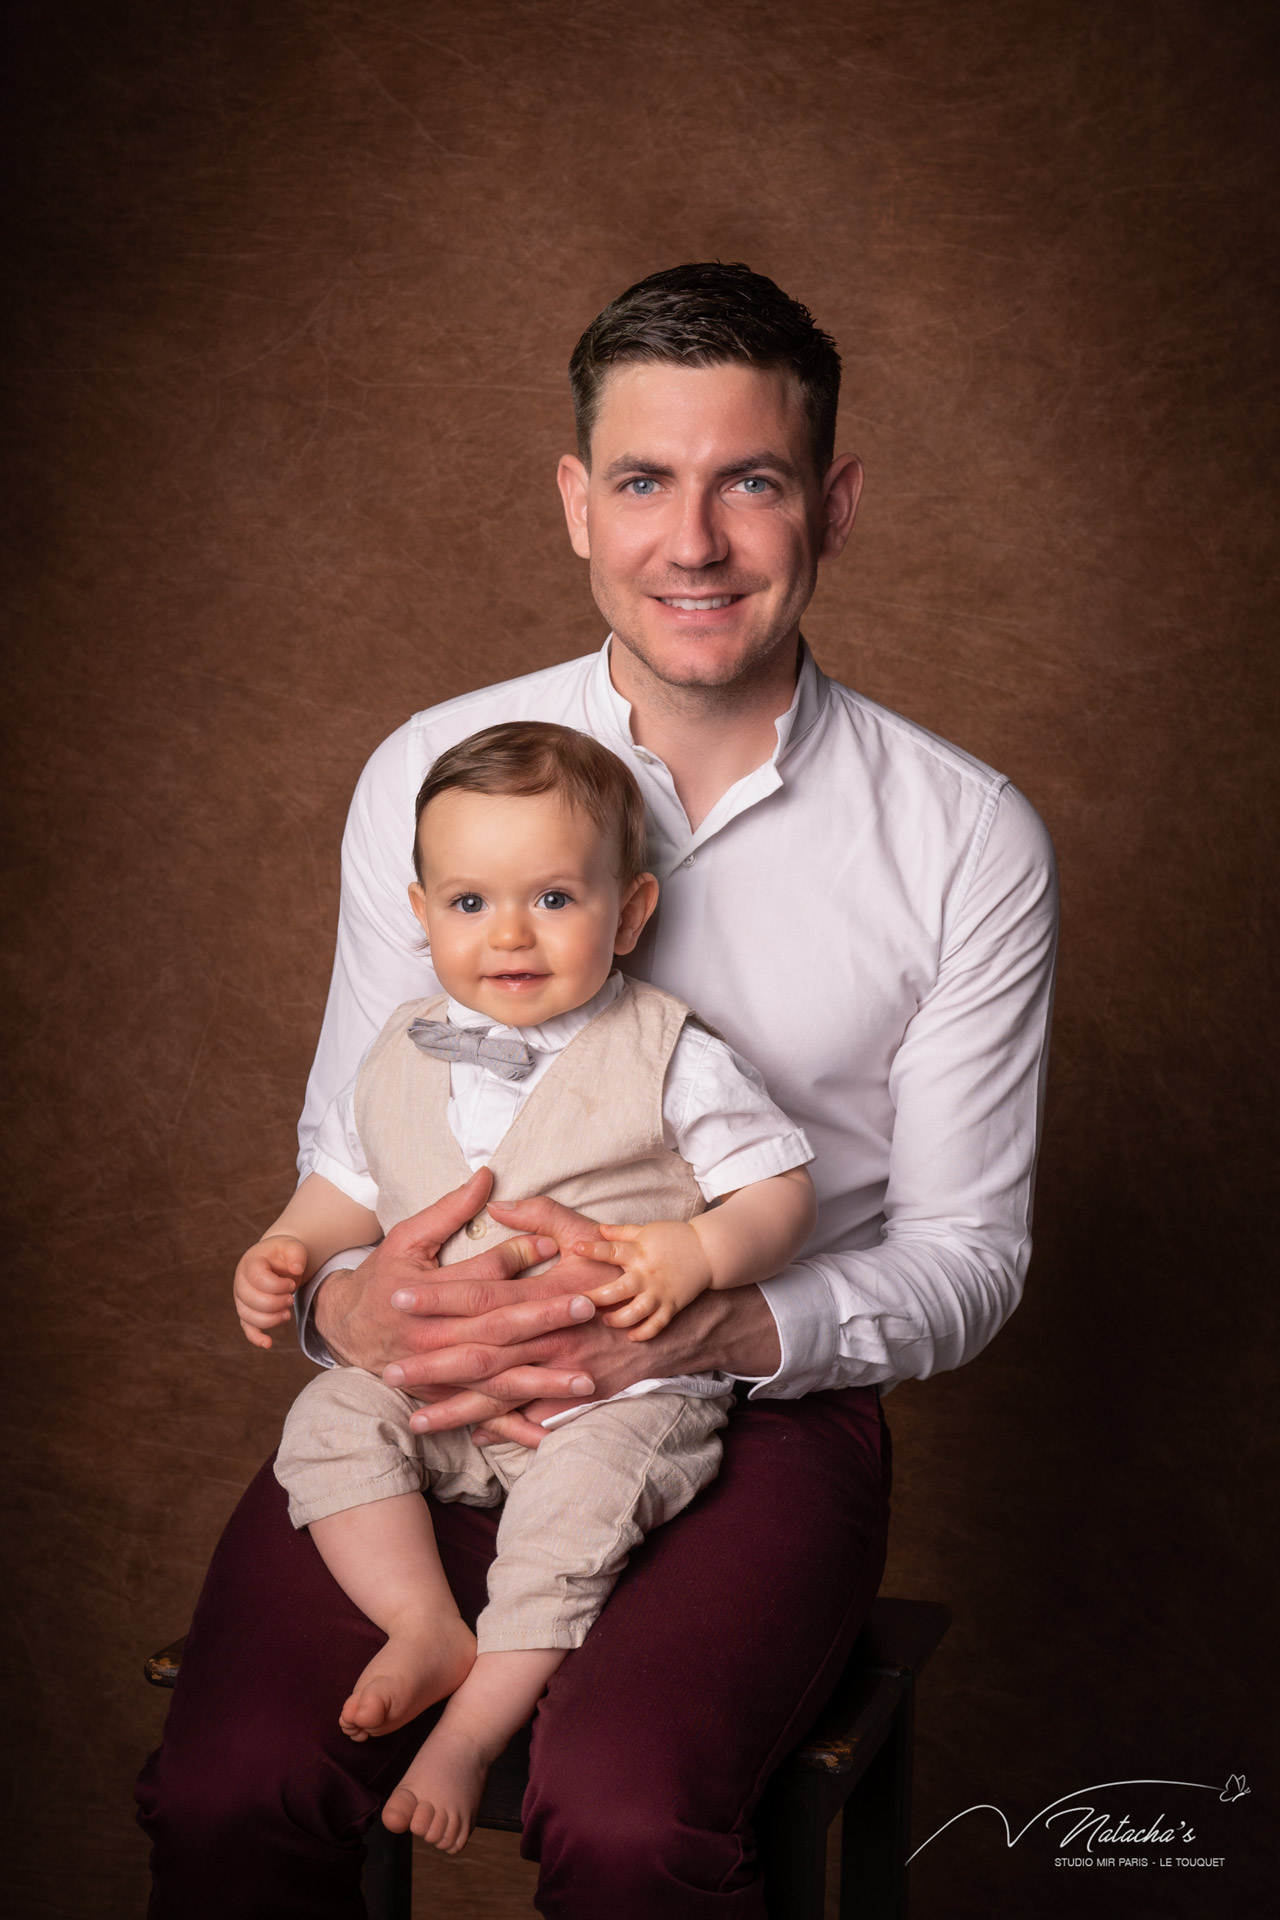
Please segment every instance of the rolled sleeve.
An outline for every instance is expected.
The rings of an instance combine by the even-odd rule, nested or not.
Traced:
[[[379,1190],[370,1170],[355,1118],[355,1096],[357,1080],[353,1078],[329,1104],[316,1127],[309,1151],[308,1172],[321,1176],[358,1204],[371,1212],[377,1213]]]
[[[710,1201],[745,1186],[768,1179],[809,1163],[815,1157],[803,1132],[794,1130],[729,1155],[697,1178],[703,1197]]]
[[[668,1068],[663,1097],[666,1144],[689,1164],[704,1199],[710,1200],[809,1163],[815,1157],[806,1137],[770,1097],[759,1071],[725,1042],[692,1021],[682,1030]]]
[[[376,1213],[379,1195],[378,1183],[367,1173],[360,1173],[337,1159],[325,1153],[318,1146],[312,1149],[312,1172],[330,1182],[348,1197],[367,1210]]]

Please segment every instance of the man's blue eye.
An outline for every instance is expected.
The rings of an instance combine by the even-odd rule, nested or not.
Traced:
[[[458,897],[455,904],[463,913],[473,914],[482,910],[484,905],[483,899],[478,895],[471,892]]]
[[[542,907],[553,910],[557,910],[566,906],[570,903],[570,896],[565,892],[558,890],[551,890],[541,895],[538,904]]]
[[[744,489],[754,493],[768,491],[770,483],[761,476],[745,476],[740,484]]]
[[[649,493],[656,489],[656,483],[652,478],[641,476],[633,479],[627,483],[627,488],[642,497],[648,497]]]

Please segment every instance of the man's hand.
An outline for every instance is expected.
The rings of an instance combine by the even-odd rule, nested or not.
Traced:
[[[357,1270],[332,1273],[318,1291],[314,1309],[317,1329],[336,1359],[377,1372],[394,1360],[414,1369],[413,1356],[447,1345],[458,1348],[467,1370],[454,1379],[500,1375],[504,1402],[517,1406],[541,1393],[573,1397],[592,1393],[594,1383],[576,1363],[535,1369],[523,1363],[553,1358],[542,1336],[591,1318],[594,1310],[568,1271],[517,1279],[524,1269],[558,1252],[556,1240],[536,1233],[507,1241],[475,1258],[439,1269],[439,1247],[484,1206],[493,1179],[484,1168],[462,1187],[394,1228]],[[420,1374],[390,1381],[417,1392]],[[589,1273],[597,1282],[606,1275],[593,1265]]]
[[[535,1444],[543,1435],[513,1411],[534,1398],[606,1398],[641,1379],[722,1369],[749,1377],[769,1377],[781,1363],[780,1345],[773,1317],[758,1287],[746,1286],[727,1292],[707,1292],[693,1302],[656,1339],[637,1346],[624,1333],[585,1315],[583,1325],[564,1313],[555,1330],[523,1342],[516,1367],[509,1347],[483,1348],[474,1343],[478,1323],[436,1318],[418,1324],[432,1329],[417,1356],[395,1363],[383,1376],[430,1404],[410,1417],[415,1431],[474,1425],[485,1436]],[[520,1203],[489,1205],[493,1217],[531,1237],[539,1248],[551,1239],[566,1249],[598,1233],[598,1225],[542,1196]],[[562,1307],[566,1288],[576,1285],[586,1306],[585,1293],[617,1277],[616,1269],[564,1252],[554,1269],[520,1285],[558,1288]],[[406,1311],[435,1316],[469,1311],[445,1305],[449,1282],[405,1288],[396,1300]],[[595,1383],[586,1393],[559,1384],[579,1369]],[[499,1314],[488,1315],[483,1330],[492,1338]],[[450,1267],[450,1279],[463,1269]]]

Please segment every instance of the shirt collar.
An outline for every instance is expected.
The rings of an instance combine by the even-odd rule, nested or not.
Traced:
[[[806,640],[800,636],[799,667],[794,697],[786,712],[775,720],[776,746],[766,765],[778,765],[812,728],[826,703],[829,683],[816,662]],[[631,725],[632,706],[618,691],[611,679],[609,660],[613,637],[611,633],[604,641],[591,668],[586,689],[586,700],[594,721],[601,724],[601,731],[610,733],[629,757],[637,752]]]
[[[562,1051],[577,1034],[616,999],[624,984],[622,975],[615,970],[593,997],[583,1005],[555,1016],[538,1025],[513,1027],[494,1022],[492,1017],[469,1008],[450,997],[446,1007],[446,1017],[451,1024],[464,1028],[489,1031],[501,1037],[514,1037],[522,1040],[536,1052],[555,1053]]]
[[[785,713],[775,720],[776,745],[770,757],[727,790],[694,833],[679,801],[669,770],[657,756],[635,743],[631,725],[632,707],[615,688],[609,671],[610,635],[591,666],[584,693],[591,731],[623,758],[639,779],[651,825],[651,859],[658,878],[664,882],[673,870],[741,813],[783,786],[781,766],[819,719],[829,696],[829,683],[802,637],[800,643],[800,662],[794,698]]]

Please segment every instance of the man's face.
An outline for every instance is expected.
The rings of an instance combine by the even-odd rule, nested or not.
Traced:
[[[794,646],[800,618],[813,592],[819,558],[840,552],[851,526],[861,474],[856,462],[844,457],[822,478],[813,469],[809,423],[795,382],[788,373],[729,363],[699,370],[661,362],[617,366],[604,379],[592,440],[590,471],[570,456],[561,461],[560,484],[574,550],[589,559],[593,597],[620,642],[668,686],[719,688],[740,680],[783,645]]]

